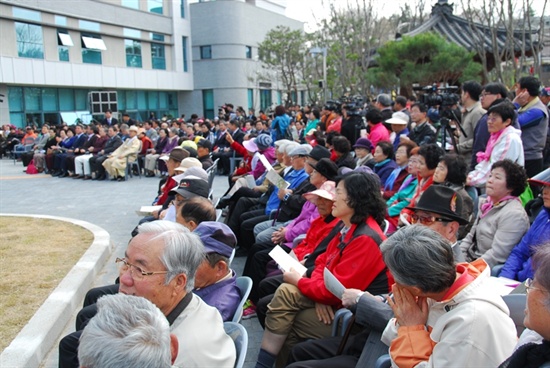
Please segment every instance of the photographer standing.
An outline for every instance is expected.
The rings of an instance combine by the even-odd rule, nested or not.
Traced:
[[[486,111],[483,108],[479,100],[482,91],[482,87],[478,82],[472,81],[463,82],[461,95],[462,111],[462,127],[465,134],[458,130],[459,135],[458,139],[458,143],[455,149],[456,152],[465,158],[466,162],[470,162],[471,158],[474,136],[474,131],[477,124]]]

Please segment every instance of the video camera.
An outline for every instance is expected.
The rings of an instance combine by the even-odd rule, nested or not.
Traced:
[[[414,83],[412,87],[414,91],[420,91],[419,101],[427,106],[432,108],[437,107],[443,124],[449,120],[460,121],[455,110],[452,108],[460,102],[460,96],[455,92],[458,90],[458,86],[440,87],[438,88],[436,84],[428,86],[422,87]]]
[[[343,96],[339,99],[342,101],[342,108],[345,108],[348,116],[365,116],[367,111],[363,108],[364,104],[364,98],[360,94],[355,96]]]

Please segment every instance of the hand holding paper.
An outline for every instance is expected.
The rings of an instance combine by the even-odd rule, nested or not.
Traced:
[[[329,291],[335,296],[340,299],[342,299],[342,295],[344,294],[345,288],[341,282],[334,276],[329,269],[325,267],[324,270],[324,278],[325,286],[327,289]]]
[[[307,268],[298,262],[298,260],[292,257],[287,253],[279,246],[277,244],[269,254],[272,259],[274,259],[283,271],[288,272],[293,269],[298,273],[303,276],[306,272]]]

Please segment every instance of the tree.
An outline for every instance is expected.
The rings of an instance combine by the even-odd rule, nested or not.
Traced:
[[[375,59],[379,66],[374,68],[371,80],[373,84],[382,87],[399,84],[402,89],[411,93],[412,83],[418,83],[423,86],[441,82],[453,85],[460,81],[467,80],[480,80],[481,66],[473,61],[474,54],[455,44],[448,42],[442,37],[434,33],[424,33],[413,37],[404,37],[400,40],[388,42],[378,50],[379,56]]]
[[[297,30],[292,31],[289,27],[279,26],[268,32],[263,42],[259,44],[259,58],[264,69],[276,71],[275,79],[280,80],[282,83],[287,96],[285,103],[288,106],[291,102],[292,91],[297,95],[298,87],[303,81],[303,70],[306,51],[306,40],[305,36],[301,31]]]

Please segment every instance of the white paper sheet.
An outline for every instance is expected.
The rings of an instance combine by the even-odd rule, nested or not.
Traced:
[[[141,208],[135,212],[140,216],[147,216],[152,214],[153,212],[158,210],[162,208],[162,205],[159,205],[155,206],[141,206]]]
[[[290,271],[292,267],[295,270],[302,275],[306,274],[307,268],[300,263],[294,258],[283,250],[278,244],[269,254],[271,258],[275,260],[280,267],[286,272]]]
[[[343,294],[345,290],[345,288],[341,282],[336,278],[329,269],[325,267],[323,272],[324,276],[324,280],[325,286],[332,294],[340,299],[341,299]]]

